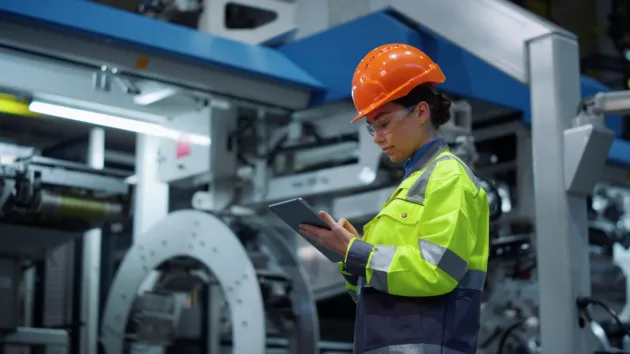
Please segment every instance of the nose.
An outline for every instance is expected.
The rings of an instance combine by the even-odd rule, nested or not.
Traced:
[[[375,131],[373,137],[373,141],[376,145],[380,145],[380,141],[381,142],[383,141],[382,137],[383,138],[382,134],[379,133],[379,131]]]

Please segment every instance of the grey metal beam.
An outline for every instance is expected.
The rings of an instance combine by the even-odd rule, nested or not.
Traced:
[[[106,162],[118,164],[128,166],[134,168],[136,161],[135,155],[113,150],[105,150],[105,160]]]
[[[406,16],[485,61],[510,76],[524,83],[529,82],[527,59],[527,43],[536,38],[553,33],[561,34],[567,37],[575,38],[571,33],[508,1],[502,0],[477,0],[473,1],[447,0],[436,1],[432,0],[370,0],[372,10],[391,8]]]
[[[0,22],[0,44],[10,47],[40,53],[69,61],[83,64],[96,69],[104,65],[151,80],[163,81],[205,92],[212,92],[219,95],[225,95],[290,109],[302,109],[308,105],[310,98],[310,90],[293,84],[285,84],[268,80],[251,78],[245,75],[203,65],[157,55],[151,55],[151,70],[136,70],[135,65],[138,56],[144,54],[129,50],[121,46],[107,45],[69,34],[61,34],[7,22]],[[16,85],[30,80],[43,81],[36,75],[23,75],[24,70],[17,72],[7,70],[3,61],[0,65],[3,69],[3,80],[6,74],[19,75]],[[82,78],[90,83],[77,86],[76,90],[91,90],[91,72]],[[68,86],[59,81],[52,81],[47,84],[53,89],[56,85]],[[19,64],[20,60],[13,58],[14,62],[9,64]],[[121,102],[128,102],[132,96],[128,96]],[[42,56],[39,60],[46,62]]]
[[[54,104],[69,105],[82,109],[102,111],[106,113],[151,121],[164,121],[163,117],[180,112],[186,107],[173,107],[169,110],[163,110],[158,107],[136,105],[133,101],[133,97],[114,86],[110,91],[95,90],[93,86],[93,79],[94,69],[58,60],[40,57],[36,55],[23,53],[15,50],[0,48],[0,67],[4,73],[0,77],[0,92],[4,90],[12,92],[16,92]]]

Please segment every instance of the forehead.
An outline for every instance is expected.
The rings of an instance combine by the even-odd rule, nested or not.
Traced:
[[[402,107],[399,105],[394,103],[388,102],[382,106],[378,109],[366,116],[366,120],[368,124],[372,124],[376,121],[377,121],[382,117],[387,114],[390,113],[400,110]]]

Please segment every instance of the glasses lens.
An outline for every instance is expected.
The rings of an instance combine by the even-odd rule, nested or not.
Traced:
[[[375,135],[375,131],[373,126],[368,124],[367,123],[366,128],[367,130],[370,135],[373,136]]]

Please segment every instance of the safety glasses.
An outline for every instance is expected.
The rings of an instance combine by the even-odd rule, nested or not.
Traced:
[[[410,107],[395,111],[380,115],[372,124],[366,122],[366,127],[370,135],[375,136],[377,132],[383,135],[387,135],[391,133],[397,122],[408,116],[410,114],[415,110],[416,106]]]

